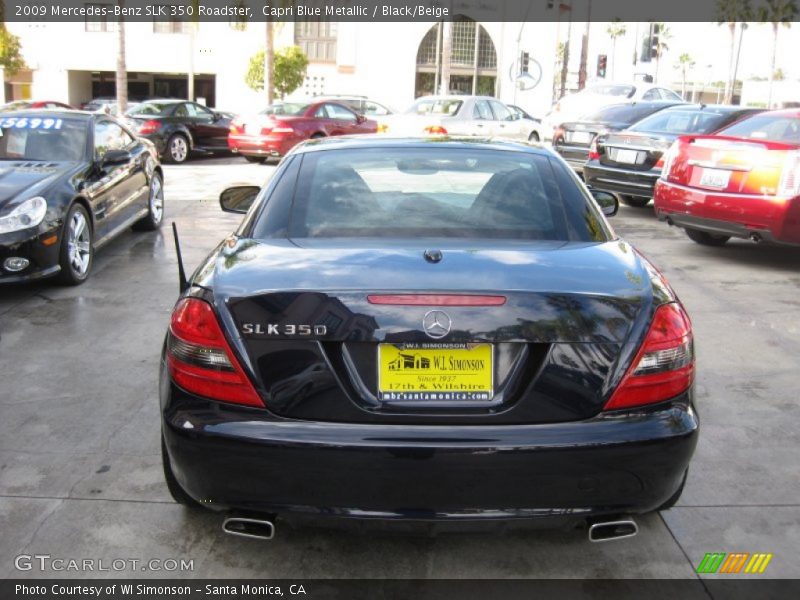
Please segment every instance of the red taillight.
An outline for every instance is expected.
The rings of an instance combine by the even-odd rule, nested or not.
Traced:
[[[565,134],[565,130],[561,127],[555,127],[553,135],[553,143],[560,143],[564,141]]]
[[[600,156],[599,154],[597,140],[597,136],[595,136],[590,145],[589,149],[588,160],[599,160]]]
[[[381,305],[431,306],[499,306],[505,304],[506,296],[466,295],[422,294],[392,294],[390,295],[368,295],[368,302],[372,304]]]
[[[176,306],[172,315],[167,347],[169,371],[174,382],[185,390],[200,396],[221,401],[260,407],[265,406],[233,354],[223,334],[211,305],[197,298],[184,298]]]
[[[615,410],[656,403],[670,399],[687,390],[691,386],[694,375],[694,361],[692,333],[690,320],[679,303],[673,302],[658,307],[644,341],[631,366],[605,406],[603,410]]]
[[[138,133],[143,135],[150,134],[154,133],[159,130],[161,126],[161,122],[158,120],[146,120],[139,126]]]
[[[278,121],[272,126],[271,131],[273,134],[278,133],[284,133],[293,134],[294,130],[288,123]]]
[[[800,152],[788,152],[781,173],[777,194],[781,196],[791,197],[800,195]]]
[[[231,122],[229,128],[230,133],[234,135],[242,135],[245,131],[245,123],[238,118],[233,119]]]
[[[429,135],[447,135],[447,130],[443,127],[439,125],[432,125],[424,127],[424,132]]]

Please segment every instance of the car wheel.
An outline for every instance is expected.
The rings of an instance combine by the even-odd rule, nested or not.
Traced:
[[[133,228],[137,230],[147,230],[151,231],[159,228],[163,220],[164,210],[164,195],[162,178],[158,172],[154,172],[150,183],[148,205],[148,214],[140,220],[134,224]]]
[[[693,241],[699,244],[707,246],[723,246],[730,238],[730,236],[715,234],[688,228],[686,228],[685,231],[687,236]]]
[[[170,162],[178,164],[184,163],[187,159],[189,154],[189,143],[186,137],[181,134],[173,134],[169,139],[167,144],[166,157]]]
[[[169,493],[176,503],[180,504],[193,509],[199,509],[204,507],[188,495],[178,482],[172,470],[165,443],[162,436],[161,443],[161,448],[163,472]]]
[[[540,137],[538,133],[534,130],[530,135],[528,139],[528,141],[533,143],[537,143],[540,141]]]
[[[649,204],[651,199],[642,197],[627,195],[619,195],[621,202],[627,205],[632,207],[641,208],[645,207]]]
[[[254,163],[262,164],[263,163],[265,159],[264,157],[256,156],[252,156],[244,155],[244,157],[247,162]]]
[[[92,266],[94,253],[92,227],[89,214],[82,204],[74,203],[68,211],[63,228],[61,246],[59,254],[59,262],[61,269],[59,275],[59,281],[66,285],[78,285],[83,283],[89,276]]]
[[[657,509],[659,511],[667,510],[673,507],[677,503],[681,496],[687,479],[688,473],[688,468],[684,473],[680,486],[674,494]]]

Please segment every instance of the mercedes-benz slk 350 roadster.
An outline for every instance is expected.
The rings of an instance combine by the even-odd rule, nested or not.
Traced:
[[[597,191],[594,199],[561,158],[546,148],[487,140],[360,138],[311,141],[299,146],[284,159],[266,187],[230,187],[219,198],[224,210],[247,213],[235,233],[223,241],[196,270],[174,308],[163,351],[160,385],[165,476],[178,502],[225,511],[227,532],[269,538],[275,518],[334,523],[369,520],[442,529],[505,525],[591,526],[591,540],[621,537],[637,531],[631,516],[669,507],[679,498],[697,439],[698,421],[693,405],[693,339],[689,317],[664,278],[636,249],[615,234],[604,217],[616,213],[616,197]]]

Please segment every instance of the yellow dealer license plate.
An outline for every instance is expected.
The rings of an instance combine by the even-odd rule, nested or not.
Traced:
[[[481,343],[472,344],[444,343],[409,343],[405,344],[379,344],[378,349],[378,390],[380,399],[386,401],[490,401],[494,395],[493,377],[493,348],[491,344]]]

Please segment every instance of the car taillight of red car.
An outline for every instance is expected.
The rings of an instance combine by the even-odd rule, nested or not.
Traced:
[[[598,145],[597,141],[599,136],[595,136],[590,145],[589,150],[588,160],[598,160],[600,157],[598,149]]]
[[[240,135],[245,133],[245,125],[243,121],[238,118],[234,118],[231,122],[229,126],[229,132],[234,135]]]

